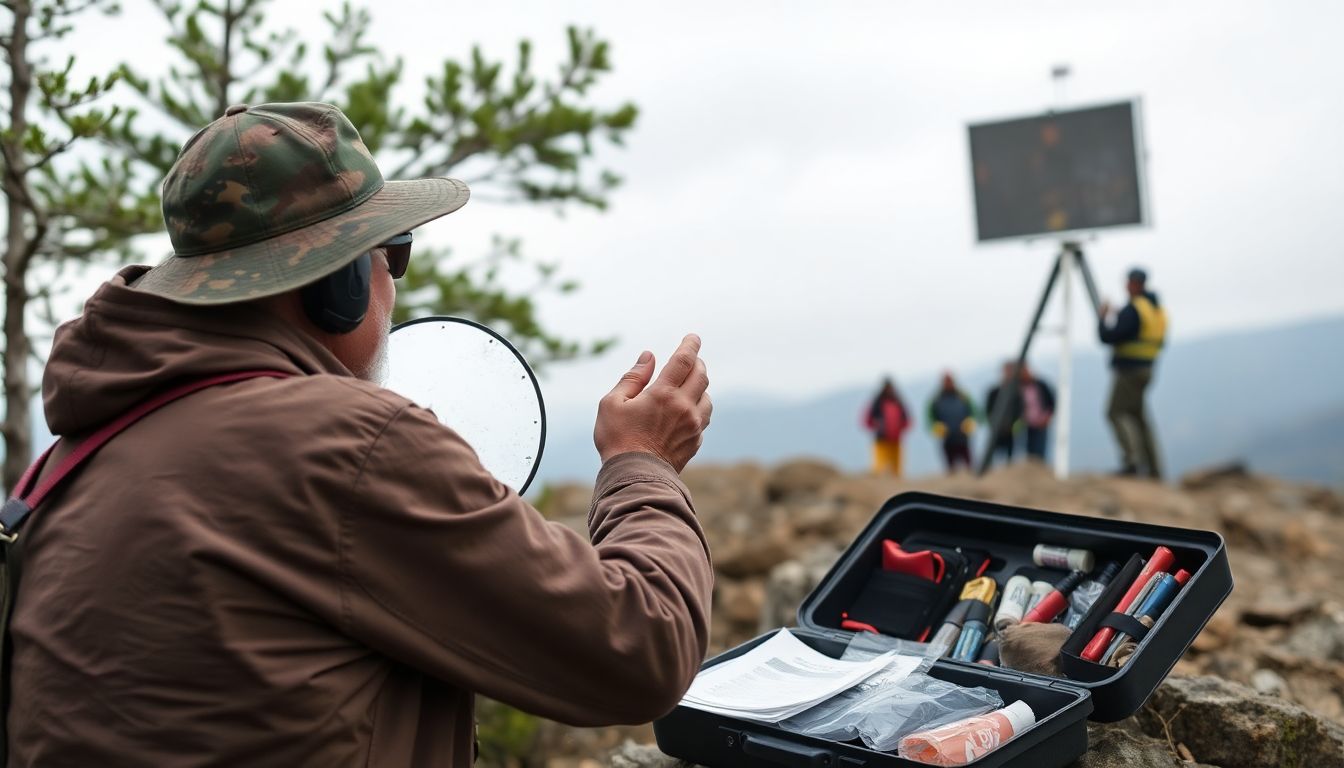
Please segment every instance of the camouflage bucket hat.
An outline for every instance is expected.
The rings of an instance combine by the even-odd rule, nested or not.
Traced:
[[[470,194],[463,182],[443,177],[406,181],[386,181],[353,125],[335,106],[317,103],[279,103],[248,107],[240,104],[196,134],[183,148],[162,186],[163,212],[174,254],[144,275],[133,287],[180,303],[208,305],[234,303],[287,292],[317,280],[352,261],[381,242],[462,207]]]

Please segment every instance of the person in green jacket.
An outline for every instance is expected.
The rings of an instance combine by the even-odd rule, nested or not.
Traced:
[[[930,400],[927,407],[927,421],[932,435],[941,440],[946,469],[949,474],[954,472],[958,464],[964,464],[969,471],[971,466],[970,439],[980,419],[980,415],[974,402],[966,393],[959,389],[952,374],[945,371],[940,388]]]

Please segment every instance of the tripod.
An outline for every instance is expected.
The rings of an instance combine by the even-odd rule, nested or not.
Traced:
[[[1091,303],[1096,313],[1100,314],[1101,302],[1096,285],[1080,244],[1072,241],[1064,241],[1061,246],[1028,329],[1010,379],[1002,384],[995,405],[990,414],[990,438],[978,466],[977,474],[984,475],[992,462],[997,438],[1006,428],[1010,430],[1010,406],[1020,390],[1019,378],[1053,289],[1063,275],[1065,314],[1065,339],[1064,352],[1061,358],[1061,372],[1057,411],[1060,415],[1056,444],[1056,473],[1062,477],[1067,474],[1071,384],[1070,340],[1068,334],[1071,311],[1071,273],[1075,267],[1079,270]]]

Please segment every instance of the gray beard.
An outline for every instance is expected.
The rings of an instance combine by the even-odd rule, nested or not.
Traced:
[[[382,386],[386,383],[389,370],[388,350],[389,346],[388,337],[390,333],[392,324],[389,316],[386,330],[380,337],[378,346],[375,354],[368,365],[362,369],[353,372],[357,378]]]

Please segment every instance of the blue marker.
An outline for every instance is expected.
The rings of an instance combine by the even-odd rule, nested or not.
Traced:
[[[1181,588],[1180,584],[1175,577],[1170,574],[1163,574],[1161,580],[1153,590],[1137,613],[1139,619],[1146,617],[1156,620],[1167,607]]]
[[[977,660],[981,647],[988,632],[988,622],[990,615],[990,606],[985,602],[978,600],[973,600],[968,608],[963,626],[955,648],[950,657],[955,660],[973,662]]]
[[[1163,573],[1158,577],[1153,577],[1157,582],[1150,591],[1140,608],[1132,615],[1140,621],[1148,619],[1146,623],[1150,628],[1170,604],[1181,588],[1181,584],[1178,579],[1170,574]],[[1125,640],[1129,639],[1129,635],[1119,632],[1100,662],[1106,664]]]

